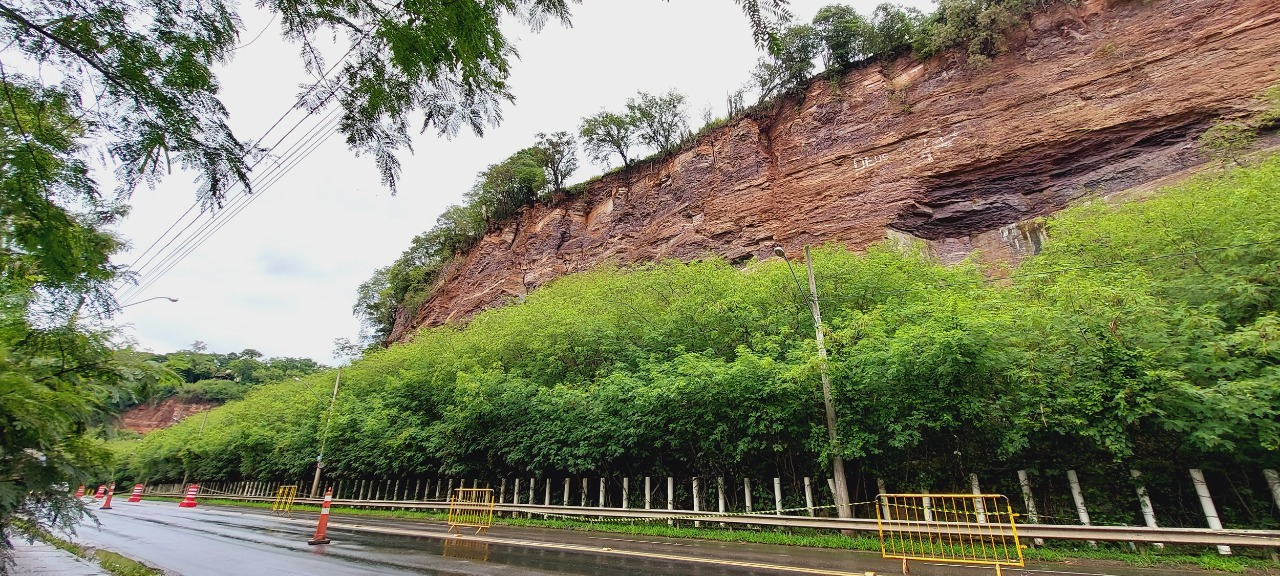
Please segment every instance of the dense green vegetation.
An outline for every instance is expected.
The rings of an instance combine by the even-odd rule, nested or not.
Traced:
[[[900,488],[956,489],[975,471],[997,490],[1017,494],[1011,469],[1041,473],[1046,491],[1065,468],[1093,477],[1092,488],[1129,502],[1128,467],[1143,470],[1159,503],[1186,497],[1185,468],[1201,467],[1230,481],[1238,497],[1218,503],[1229,523],[1275,525],[1264,495],[1249,499],[1259,468],[1276,466],[1280,437],[1280,301],[1280,157],[1248,168],[1200,178],[1146,201],[1113,207],[1099,200],[1067,211],[1047,223],[1050,242],[1005,279],[990,280],[976,265],[943,267],[912,249],[883,244],[858,255],[832,247],[815,252],[844,456],[864,483],[877,476]],[[563,278],[531,294],[524,303],[482,313],[467,326],[425,329],[410,343],[370,353],[344,371],[325,455],[332,478],[562,476],[566,475],[824,477],[825,457],[811,320],[787,265],[773,258],[740,270],[721,260],[670,262],[629,269],[607,268]],[[264,387],[211,413],[202,435],[191,421],[151,435],[127,450],[121,473],[131,479],[296,479],[306,473],[318,444],[329,374]],[[1132,522],[1133,508],[1092,493],[1094,521]],[[1196,511],[1160,505],[1163,522],[1196,524]]]
[[[137,382],[155,379],[155,367],[112,349],[111,334],[96,327],[95,320],[113,310],[107,291],[117,271],[107,259],[120,245],[104,228],[124,211],[118,204],[99,194],[82,158],[82,139],[94,136],[94,125],[85,121],[75,99],[60,91],[47,89],[34,80],[6,72],[0,64],[0,95],[6,104],[0,118],[0,280],[0,571],[5,571],[11,523],[20,519],[35,527],[65,527],[77,521],[79,510],[65,486],[104,474],[110,464],[96,434],[109,424],[114,406]]]
[[[190,349],[163,354],[129,351],[135,361],[145,362],[160,369],[161,378],[140,381],[121,407],[139,403],[153,403],[175,395],[185,400],[219,402],[242,398],[248,390],[265,383],[308,375],[327,368],[310,359],[283,357],[263,358],[262,353],[252,349],[246,349],[238,353],[210,353],[202,342],[195,342]]]

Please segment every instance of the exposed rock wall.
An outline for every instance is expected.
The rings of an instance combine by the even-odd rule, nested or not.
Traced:
[[[187,417],[217,407],[219,403],[203,402],[195,402],[189,403],[181,400],[177,397],[169,397],[154,405],[138,405],[125,410],[120,417],[119,427],[125,430],[145,434],[155,430],[169,427]]]
[[[442,274],[433,297],[417,311],[402,311],[390,340],[407,340],[418,327],[465,319],[479,310],[516,298],[555,278],[611,261],[622,264],[717,254],[733,260],[768,257],[774,244],[793,249],[808,243],[841,242],[857,250],[894,234],[926,239],[945,262],[961,258],[971,250],[1024,252],[1037,242],[1037,232],[1017,223],[1058,210],[1087,193],[1105,194],[1138,185],[1204,162],[1193,140],[1214,118],[1245,113],[1263,89],[1280,81],[1280,0],[1157,0],[1153,2],[1085,0],[1077,7],[1062,6],[1034,17],[1029,28],[1010,41],[1015,48],[978,69],[943,55],[922,63],[905,60],[854,69],[837,82],[818,80],[801,97],[778,103],[771,111],[730,123],[673,156],[599,179],[583,194],[532,208],[487,237]]]

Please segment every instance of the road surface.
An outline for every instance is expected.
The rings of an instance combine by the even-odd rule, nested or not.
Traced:
[[[187,576],[316,575],[421,575],[460,576],[519,575],[544,576],[612,574],[642,576],[717,576],[811,574],[835,576],[900,573],[900,564],[869,553],[748,544],[683,540],[601,533],[495,526],[489,536],[458,536],[447,533],[444,523],[333,515],[329,531],[330,545],[308,546],[316,524],[315,514],[297,514],[288,519],[254,509],[206,506],[179,508],[175,502],[115,502],[111,510],[95,510],[98,526],[87,520],[73,540],[117,552],[172,574]],[[1051,567],[1005,570],[1008,575],[1049,576],[1064,574],[1132,576],[1206,574],[1202,572],[1121,568],[1059,570]],[[989,576],[993,569],[911,563],[916,576]]]

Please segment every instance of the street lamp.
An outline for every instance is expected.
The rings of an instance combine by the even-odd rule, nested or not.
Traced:
[[[118,310],[121,309],[139,304],[150,301],[160,299],[164,299],[175,303],[179,301],[178,298],[163,296],[157,296],[137,301],[127,304],[119,306]]]
[[[326,415],[324,428],[321,437],[321,442],[318,455],[316,461],[315,473],[310,493],[310,498],[317,498],[323,465],[323,456],[332,416],[332,412],[338,391],[341,374],[341,367],[339,366],[337,372],[335,383]]]
[[[835,488],[834,494],[838,516],[843,519],[852,517],[843,460],[840,451],[840,444],[838,439],[836,418],[827,366],[827,357],[813,265],[809,246],[805,245],[804,251],[808,274],[810,308],[815,326],[815,336],[819,357],[819,363],[826,422],[831,447]],[[799,290],[803,292],[800,281],[785,252],[781,246],[775,246],[774,253],[784,259]]]

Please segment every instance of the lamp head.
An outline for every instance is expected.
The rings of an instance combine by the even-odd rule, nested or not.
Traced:
[[[775,246],[773,250],[774,254],[785,259],[786,255],[784,249],[780,246]]]

